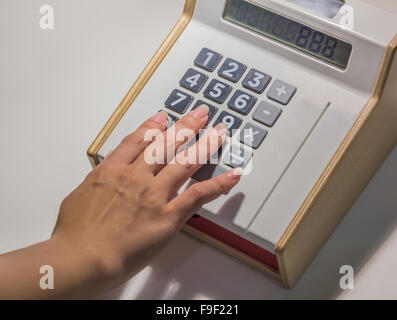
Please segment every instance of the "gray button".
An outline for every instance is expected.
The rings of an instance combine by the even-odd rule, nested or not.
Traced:
[[[185,113],[187,109],[191,103],[193,99],[193,97],[179,90],[175,89],[168,98],[165,103],[165,106],[170,109],[176,112],[181,114]]]
[[[229,108],[240,113],[244,115],[247,115],[251,110],[255,104],[257,100],[257,98],[250,94],[244,92],[240,90],[237,90],[234,94],[230,100],[228,104]]]
[[[239,80],[245,71],[247,67],[243,64],[234,60],[227,58],[223,64],[220,68],[218,72],[219,76],[231,81],[235,83]]]
[[[262,129],[256,126],[249,123],[247,123],[244,127],[240,134],[240,141],[245,144],[255,149],[257,149],[261,144],[267,135],[268,134],[267,130]]]
[[[271,76],[268,75],[256,69],[251,69],[248,74],[243,81],[243,86],[248,89],[253,91],[258,94],[263,92],[271,80]]]
[[[219,63],[222,59],[222,55],[206,48],[203,48],[197,57],[194,62],[196,66],[208,71],[213,72]]]
[[[194,92],[197,93],[201,90],[208,78],[207,76],[191,68],[189,68],[180,81],[180,85],[185,88]]]
[[[212,164],[208,164],[203,166],[191,177],[194,179],[198,181],[203,181],[208,180],[212,178],[227,172],[227,170],[217,165]]]
[[[214,121],[213,126],[214,128],[217,124],[221,123],[225,124],[228,130],[228,135],[231,136],[234,134],[234,130],[238,129],[242,123],[242,119],[231,114],[225,111],[222,111],[218,118]]]
[[[296,87],[279,80],[276,80],[273,84],[269,90],[267,94],[268,98],[280,103],[280,104],[287,105],[290,101],[297,90]]]
[[[201,100],[198,100],[192,109],[193,110],[202,105],[204,105],[208,106],[209,110],[208,115],[208,119],[207,124],[209,123],[217,112],[218,110],[218,108]]]
[[[226,99],[229,95],[232,89],[232,87],[220,81],[213,79],[203,93],[205,97],[220,104],[222,104]]]
[[[281,114],[282,113],[282,109],[278,107],[272,105],[266,102],[262,101],[257,108],[253,114],[253,119],[269,127],[272,127],[275,123]]]
[[[249,151],[242,146],[240,145],[232,145],[227,153],[223,159],[223,162],[229,166],[235,168],[239,168],[237,167],[244,168],[246,166],[252,157],[252,151]]]

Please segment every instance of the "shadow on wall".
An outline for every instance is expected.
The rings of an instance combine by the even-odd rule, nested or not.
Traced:
[[[339,283],[340,276],[339,269],[341,265],[350,265],[355,268],[356,277],[365,264],[396,228],[397,224],[396,210],[397,206],[397,146],[345,218],[294,289],[288,290],[283,288],[280,283],[245,265],[231,257],[184,234],[179,234],[159,257],[155,259],[152,264],[128,283],[100,297],[104,299],[248,299],[328,299],[336,298],[340,292]]]

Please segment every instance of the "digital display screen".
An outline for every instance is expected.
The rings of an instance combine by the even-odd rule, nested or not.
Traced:
[[[352,50],[351,44],[344,42],[322,32],[275,13],[246,1],[242,0],[227,0],[224,15],[224,19],[231,22],[283,43],[346,70]]]

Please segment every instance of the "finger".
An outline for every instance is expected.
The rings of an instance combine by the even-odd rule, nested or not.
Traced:
[[[141,154],[150,143],[152,143],[154,137],[162,133],[166,129],[167,125],[167,120],[168,116],[166,112],[161,111],[149,119],[144,122],[136,131],[124,138],[118,147],[105,158],[109,161],[115,161],[120,163],[129,164],[135,161],[137,157]]]
[[[221,123],[214,128],[207,131],[194,145],[183,151],[177,154],[173,162],[164,167],[158,174],[156,177],[156,182],[161,189],[168,191],[170,196],[175,193],[202,165],[206,164],[210,157],[219,150],[226,138],[227,129],[225,125]]]
[[[189,141],[192,140],[205,125],[208,119],[208,113],[209,109],[207,105],[203,105],[190,112],[174,124],[174,126],[170,128],[165,132],[157,137],[156,136],[156,141],[151,144],[145,153],[138,158],[135,165],[140,167],[143,170],[148,170],[154,174],[157,174],[167,163],[167,162],[172,160],[176,150]]]
[[[229,192],[240,180],[243,171],[240,167],[229,171],[223,174],[206,181],[196,183],[191,186],[180,195],[169,202],[166,207],[166,210],[177,219],[178,223],[183,224],[205,204],[212,201],[220,196]]]

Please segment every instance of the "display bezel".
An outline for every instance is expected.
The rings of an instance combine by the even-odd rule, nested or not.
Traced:
[[[310,25],[295,18],[290,17],[285,14],[261,4],[255,3],[249,0],[242,0],[242,1],[267,11],[273,14],[284,18],[311,29],[311,30],[322,33],[326,36],[330,37],[347,45],[350,46],[350,50],[348,56],[346,64],[338,63],[326,58],[319,54],[317,54],[293,45],[292,43],[283,40],[269,33],[266,33],[255,28],[251,26],[246,25],[241,21],[234,20],[226,17],[227,13],[228,4],[230,0],[226,0],[222,16],[223,21],[232,25],[243,29],[251,32],[264,38],[286,46],[291,49],[304,55],[312,58],[318,61],[326,64],[330,66],[338,69],[342,71],[346,71],[348,69],[353,52],[353,46],[351,42],[317,28]]]

